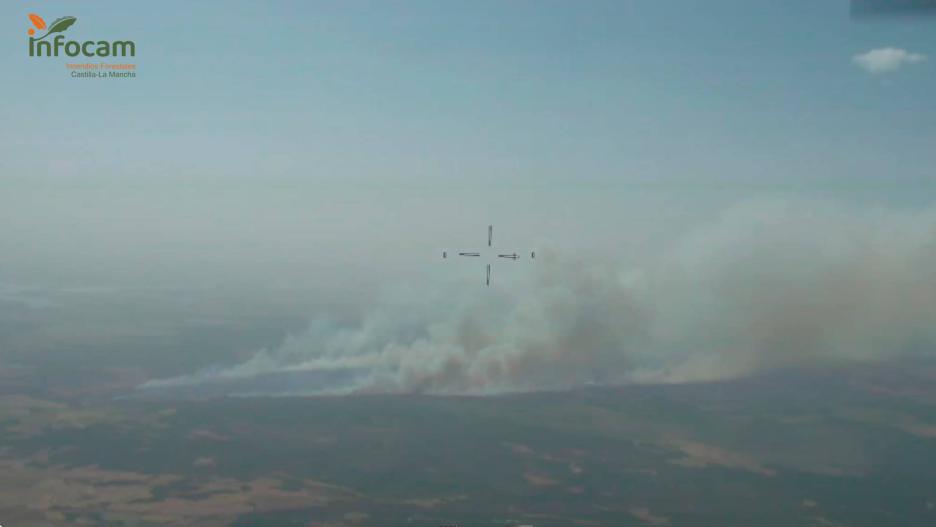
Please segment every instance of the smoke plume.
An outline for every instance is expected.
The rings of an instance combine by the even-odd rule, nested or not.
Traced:
[[[540,251],[529,283],[511,290],[458,284],[427,296],[428,285],[388,295],[352,325],[316,320],[304,333],[290,337],[280,348],[260,351],[243,363],[145,383],[144,389],[225,384],[242,391],[254,380],[271,376],[313,374],[295,393],[348,393],[373,392],[453,394],[479,394],[560,389],[596,384],[692,382],[731,378],[783,368],[890,359],[907,354],[933,353],[936,336],[936,208],[908,211],[846,208],[822,201],[756,200],[736,205],[660,244],[655,253],[601,261],[578,259],[557,248]]]

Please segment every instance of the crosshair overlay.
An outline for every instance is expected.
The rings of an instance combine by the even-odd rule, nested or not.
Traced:
[[[515,251],[511,253],[497,254],[497,258],[508,259],[515,261],[521,258]],[[481,256],[480,252],[461,251],[456,254],[461,257],[467,257],[472,258]],[[486,266],[486,274],[485,285],[490,287],[491,279],[491,265],[489,262]],[[488,228],[488,247],[493,247],[493,227],[491,224]],[[448,251],[442,251],[442,259],[448,259]],[[530,251],[530,260],[535,259],[535,251]]]

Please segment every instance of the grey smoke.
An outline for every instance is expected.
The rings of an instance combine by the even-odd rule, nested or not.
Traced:
[[[593,384],[693,382],[731,378],[782,368],[889,359],[909,353],[933,353],[936,342],[936,208],[909,211],[849,208],[824,201],[771,199],[743,202],[665,241],[655,253],[604,260],[579,259],[558,249],[541,249],[530,282],[511,288],[482,289],[473,284],[413,287],[386,296],[352,326],[319,320],[277,349],[261,350],[245,362],[144,384],[146,390],[225,383],[234,387],[249,380],[278,375],[335,372],[341,382],[322,384],[312,381],[296,393],[392,392],[397,393],[480,394],[569,388]]]

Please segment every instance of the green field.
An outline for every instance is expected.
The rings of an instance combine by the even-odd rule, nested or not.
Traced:
[[[416,396],[368,396],[333,398],[244,398],[66,403],[9,395],[4,401],[0,515],[12,525],[196,525],[275,526],[532,525],[550,527],[574,525],[813,526],[926,526],[936,521],[936,401],[929,369],[883,376],[791,375],[723,383],[603,389],[483,398],[447,398]]]

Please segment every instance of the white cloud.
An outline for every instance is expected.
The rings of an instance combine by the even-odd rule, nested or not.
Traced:
[[[923,62],[927,59],[926,55],[916,53],[912,53],[900,48],[886,47],[871,50],[865,53],[855,55],[852,59],[855,64],[873,74],[881,74],[896,71],[904,65]]]

